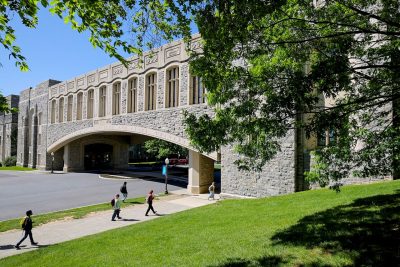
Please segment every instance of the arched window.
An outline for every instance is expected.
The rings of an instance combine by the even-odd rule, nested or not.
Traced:
[[[202,83],[202,81],[200,77],[196,76],[191,76],[190,87],[191,88],[190,93],[190,104],[198,104],[205,103],[205,91],[206,91]]]
[[[67,110],[67,121],[72,121],[73,104],[73,95],[69,95],[67,101],[68,99]]]
[[[64,98],[60,98],[59,101],[59,122],[61,123],[63,122],[64,110]]]
[[[87,117],[88,119],[93,118],[94,108],[94,90],[92,89],[88,91],[87,108]]]
[[[99,93],[99,117],[104,117],[106,114],[106,103],[107,97],[106,86],[104,86],[100,88]]]
[[[56,99],[52,100],[51,107],[51,122],[52,124],[55,123],[56,119],[55,120],[56,116],[56,100],[54,100]]]
[[[179,69],[178,67],[174,67],[172,68],[167,70],[167,74],[166,79],[167,83],[166,85],[165,104],[166,102],[165,107],[177,107],[179,104]]]
[[[134,79],[129,80],[128,85],[128,113],[131,113],[136,112],[137,108],[137,78],[132,78]]]
[[[81,91],[79,94],[78,92],[77,99],[77,110],[76,119],[78,120],[82,120],[82,115],[83,99],[83,94]]]
[[[157,80],[156,82],[157,77],[156,73],[153,73],[146,76],[146,81],[145,100],[145,110],[155,110],[156,108],[156,94]]]
[[[117,115],[120,114],[120,110],[121,94],[121,84],[122,83],[118,82],[113,85],[113,90],[112,107],[112,113],[113,115]]]

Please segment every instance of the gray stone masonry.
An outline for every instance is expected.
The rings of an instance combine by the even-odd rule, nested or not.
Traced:
[[[244,196],[257,197],[270,196],[294,192],[295,188],[295,150],[294,133],[290,132],[286,137],[282,139],[281,150],[277,155],[264,166],[261,172],[250,171],[252,172],[239,171],[237,167],[233,162],[241,157],[234,151],[233,146],[226,146],[221,148],[221,192],[226,193]]]

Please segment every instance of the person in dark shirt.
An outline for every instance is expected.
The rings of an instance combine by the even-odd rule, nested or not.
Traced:
[[[24,236],[15,246],[16,249],[20,249],[20,244],[29,236],[31,243],[31,245],[37,245],[38,243],[33,240],[32,230],[33,226],[32,227],[33,221],[32,223],[31,215],[33,214],[31,210],[29,210],[26,212],[26,216],[22,225],[22,227],[24,231]]]
[[[126,199],[128,194],[127,189],[127,182],[123,182],[125,183],[121,186],[120,191],[122,194],[124,198],[122,201],[123,202],[125,202]]]
[[[147,195],[146,200],[147,205],[148,203],[148,208],[145,214],[145,216],[148,216],[148,214],[150,210],[156,215],[157,215],[157,213],[154,209],[152,205],[154,198],[154,194],[152,189]]]

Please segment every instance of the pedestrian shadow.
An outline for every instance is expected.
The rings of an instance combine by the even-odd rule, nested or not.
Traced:
[[[20,247],[20,250],[25,250],[35,248],[42,248],[50,246],[48,245],[38,245],[40,244],[33,246],[22,245],[18,246]],[[0,250],[8,250],[13,249],[11,250],[16,250],[15,245],[10,245],[10,244],[8,245],[0,245]]]
[[[271,238],[273,245],[296,246],[300,246],[310,249],[318,248],[322,249],[325,253],[335,255],[345,254],[352,259],[354,266],[400,266],[400,190],[394,194],[380,195],[364,198],[356,199],[351,204],[339,206],[304,217],[294,225],[277,233]]]
[[[144,204],[144,202],[134,201],[126,201],[122,203],[136,204]]]
[[[14,245],[0,245],[0,250],[2,250],[15,249]]]
[[[135,219],[121,219],[121,221],[139,221],[141,220]]]

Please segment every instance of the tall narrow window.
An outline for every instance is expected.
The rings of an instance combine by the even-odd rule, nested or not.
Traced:
[[[101,87],[99,91],[99,117],[104,117],[106,114],[106,102],[107,98],[106,87],[104,86],[105,87]]]
[[[131,113],[136,112],[137,108],[137,79],[135,78],[128,81],[128,113]]]
[[[189,104],[198,104],[205,103],[205,88],[204,88],[200,77],[196,76],[192,76],[191,79],[191,90],[190,94],[191,98],[190,101],[191,103]]]
[[[146,110],[155,110],[156,106],[156,74],[154,73],[147,75],[146,84],[146,90],[145,94],[146,102],[145,100],[146,106]]]
[[[55,121],[56,115],[56,100],[54,100],[56,99],[52,100],[51,107],[51,123],[55,123],[56,119]]]
[[[167,70],[167,75],[166,96],[166,107],[174,107],[178,106],[179,100],[179,69],[180,68],[177,67]]]
[[[78,92],[77,99],[77,112],[76,119],[78,120],[82,120],[82,115],[83,99],[83,94],[81,91],[79,94]]]
[[[113,84],[113,91],[112,108],[112,113],[113,115],[117,115],[120,114],[120,110],[121,94],[121,84],[120,82]]]
[[[64,112],[64,98],[60,98],[59,101],[59,121],[60,123],[63,122]]]
[[[87,108],[87,117],[88,119],[93,118],[94,108],[94,90],[92,89],[88,91]]]
[[[69,95],[71,96],[68,96],[67,112],[67,121],[72,121],[73,104],[73,95]]]

